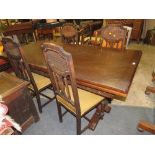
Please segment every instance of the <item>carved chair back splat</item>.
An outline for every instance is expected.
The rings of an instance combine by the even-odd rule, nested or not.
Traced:
[[[60,122],[62,122],[62,118],[64,114],[68,111],[76,117],[77,125],[77,134],[81,134],[84,131],[90,126],[91,120],[86,117],[85,115],[90,111],[95,108],[100,107],[101,110],[101,105],[104,98],[102,97],[86,91],[78,89],[76,84],[74,67],[73,63],[72,56],[71,54],[66,52],[63,48],[57,45],[50,43],[44,43],[42,46],[46,64],[47,64],[48,70],[50,77],[53,82],[54,91],[55,91],[58,110],[59,118]],[[86,127],[81,130],[81,118],[84,117],[89,123]],[[103,112],[98,110],[98,119],[101,119],[103,115]],[[62,114],[61,110],[61,106],[63,106],[66,110],[66,112]],[[98,99],[91,103],[88,102],[91,102],[90,97],[92,97]],[[89,94],[90,96],[87,95]]]
[[[127,35],[127,30],[120,26],[116,25],[107,25],[106,27],[102,29],[101,34],[103,39],[102,44],[103,47],[110,48],[114,48],[122,50],[124,50],[125,46],[126,39]]]

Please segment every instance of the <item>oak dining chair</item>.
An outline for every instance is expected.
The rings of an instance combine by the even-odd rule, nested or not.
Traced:
[[[104,99],[104,97],[102,97],[93,93],[77,88],[76,80],[75,79],[76,77],[73,62],[72,55],[64,50],[62,47],[52,43],[44,43],[42,46],[45,59],[47,65],[50,78],[53,83],[54,90],[55,92],[58,111],[59,121],[62,122],[63,120],[63,116],[68,112],[70,112],[76,119],[76,126],[77,134],[80,134],[90,127],[89,126],[92,120],[85,115],[87,114],[94,109],[98,110],[97,116],[98,115],[100,120],[101,119],[103,118],[103,112],[98,109],[102,108],[102,104]],[[81,126],[81,119],[84,118],[88,121],[88,123],[83,129]],[[67,110],[63,114],[62,112],[62,107]]]
[[[26,61],[24,56],[23,54],[23,50],[21,46],[17,43],[12,40],[13,39],[7,38],[2,38],[2,42],[4,46],[4,48],[10,63],[16,76],[22,79],[30,82],[29,88],[33,93],[34,97],[35,95],[37,100],[39,112],[42,113],[42,108],[54,99],[55,99],[55,96],[53,97],[52,98],[46,95],[41,91],[43,91],[48,88],[51,89],[52,89],[52,87],[50,79],[46,77],[40,75],[32,72],[30,67]],[[42,96],[49,100],[43,104],[42,102],[41,104],[41,96]]]

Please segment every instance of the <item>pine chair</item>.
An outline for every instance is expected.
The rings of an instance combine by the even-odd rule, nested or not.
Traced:
[[[66,23],[62,26],[61,31],[62,42],[66,43],[77,44],[78,44],[78,33],[77,29],[75,25],[71,23]]]
[[[20,45],[13,41],[12,39],[8,38],[2,38],[2,42],[8,58],[17,77],[21,78],[22,79],[30,82],[29,88],[33,93],[33,95],[35,95],[37,100],[39,111],[41,114],[42,112],[42,108],[54,99],[55,99],[55,95],[53,98],[49,97],[42,93],[42,91],[48,88],[50,89],[52,88],[51,81],[47,78],[38,74],[34,73],[32,73],[30,68],[25,59],[23,55],[23,51]],[[48,100],[46,103],[42,104],[41,102],[40,95],[41,95],[47,98]]]
[[[62,117],[67,113],[65,112],[70,112],[72,115],[76,117],[77,130],[77,134],[81,134],[83,132],[87,129],[88,129],[92,119],[90,119],[85,115],[89,112],[94,109],[96,109],[97,115],[99,116],[99,120],[103,118],[103,111],[98,109],[102,108],[102,101],[105,99],[102,97],[97,95],[81,89],[77,88],[77,86],[75,78],[75,73],[73,64],[72,55],[69,53],[63,50],[63,48],[57,45],[50,43],[44,43],[42,46],[45,59],[48,69],[51,80],[52,82],[53,80],[53,85],[56,97],[58,112],[59,117],[59,121],[62,122]],[[82,129],[81,128],[81,119],[82,117],[86,119],[89,122],[87,126]],[[60,107],[64,107],[66,110],[63,114]]]

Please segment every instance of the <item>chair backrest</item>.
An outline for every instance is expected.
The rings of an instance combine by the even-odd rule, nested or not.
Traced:
[[[30,82],[33,86],[34,87],[36,87],[36,85],[33,77],[29,66],[26,62],[24,57],[22,53],[23,53],[22,49],[19,44],[15,42],[10,38],[2,38],[2,42],[6,53],[10,63],[17,77],[21,78],[22,79]]]
[[[66,23],[62,26],[61,31],[62,41],[65,43],[75,43],[73,44],[77,43],[77,38],[78,40],[77,36],[78,38],[78,33],[77,29],[75,25],[71,23]]]
[[[101,34],[103,39],[102,46],[103,47],[110,48],[114,48],[122,50],[124,50],[125,46],[126,39],[127,35],[127,30],[122,27],[123,26],[115,25],[108,25],[102,29]]]
[[[79,99],[75,77],[74,65],[73,64],[72,55],[64,50],[63,48],[57,45],[50,43],[44,43],[42,46],[44,55],[45,57],[45,61],[47,65],[51,81],[53,82],[53,86],[55,91],[55,94],[59,96],[65,100],[71,105],[68,106],[71,106],[76,112],[76,114],[80,114],[80,108]]]

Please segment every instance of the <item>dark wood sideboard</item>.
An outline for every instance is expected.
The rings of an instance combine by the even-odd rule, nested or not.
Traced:
[[[131,26],[132,28],[131,39],[134,40],[138,41],[139,42],[141,38],[142,31],[143,29],[144,19],[106,19],[106,23],[109,24],[119,24],[125,26]]]
[[[27,86],[29,83],[18,78],[12,75],[5,72],[1,72],[0,75],[0,96],[6,105],[8,106],[9,112],[8,114],[18,123],[21,125],[23,131],[28,128],[31,124],[38,121],[39,120],[39,116],[36,109],[30,93],[27,87]]]
[[[26,35],[25,34],[31,33],[33,36],[33,38],[35,42],[37,41],[36,36],[34,25],[32,22],[25,22],[27,23],[22,23],[8,26],[3,32],[3,35],[6,36],[13,36],[13,38],[17,41],[21,40],[16,36],[22,35],[21,34],[25,35],[26,43],[28,43],[28,39]]]

